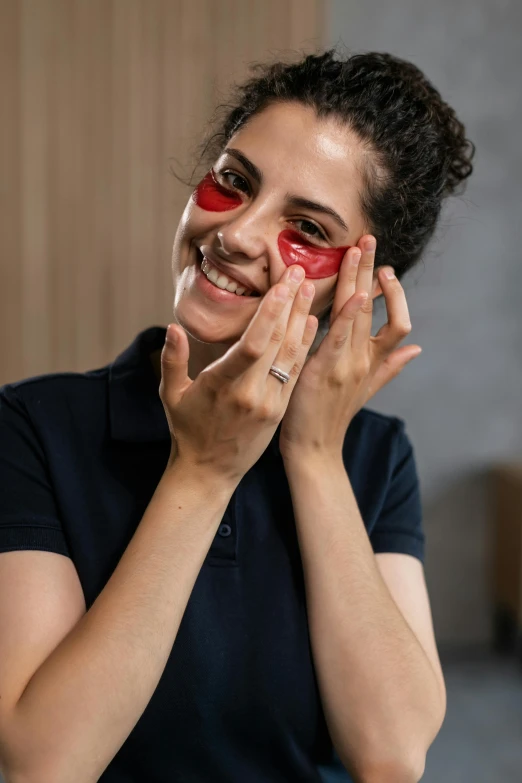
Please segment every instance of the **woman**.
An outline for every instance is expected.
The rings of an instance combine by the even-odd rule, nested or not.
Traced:
[[[437,224],[442,202],[472,171],[473,146],[451,109],[416,67],[388,54],[365,53],[340,61],[331,50],[291,64],[264,66],[238,90],[217,131],[205,145],[207,172],[190,197],[175,236],[173,252],[174,324],[146,329],[110,366],[88,372],[41,376],[1,387],[0,623],[0,756],[8,780],[218,783],[273,783],[277,781],[420,781],[427,752],[443,721],[446,697],[423,574],[424,546],[418,480],[404,421],[363,406],[419,352],[419,345],[397,346],[412,328],[400,278],[418,261]],[[389,322],[371,337],[372,300],[383,295]]]

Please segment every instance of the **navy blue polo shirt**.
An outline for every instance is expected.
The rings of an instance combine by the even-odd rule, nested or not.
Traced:
[[[288,483],[278,446],[279,426],[271,442],[234,491],[194,586],[164,672],[142,716],[101,777],[102,783],[305,783],[351,781],[332,745],[322,708],[309,637],[303,573]],[[153,326],[141,332],[110,365],[82,373],[64,372],[32,377],[0,387],[0,552],[23,549],[52,551],[73,559],[89,609],[108,581],[132,537],[165,470],[170,452],[170,436],[150,355],[164,344],[166,327]],[[402,419],[362,408],[349,425],[343,447],[344,461],[374,552],[405,552],[425,562],[419,486],[413,450]]]

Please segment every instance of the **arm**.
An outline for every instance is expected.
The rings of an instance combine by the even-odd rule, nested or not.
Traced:
[[[311,643],[325,715],[332,740],[343,763],[360,783],[386,780],[407,783],[420,780],[427,750],[440,729],[444,716],[443,699],[438,681],[425,652],[392,598],[381,575],[343,462],[296,460],[284,463],[291,492],[304,571]]]
[[[194,475],[178,462],[170,461],[136,531],[109,580],[89,610],[36,671],[15,703],[8,709],[3,700],[0,727],[0,747],[9,783],[70,783],[95,783],[127,738],[151,699],[165,667],[194,584],[234,489],[209,477]]]

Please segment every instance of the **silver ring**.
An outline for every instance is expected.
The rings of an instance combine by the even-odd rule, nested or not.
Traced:
[[[288,383],[290,376],[289,374],[276,367],[275,365],[272,365],[269,371],[270,374],[277,378],[284,383]]]

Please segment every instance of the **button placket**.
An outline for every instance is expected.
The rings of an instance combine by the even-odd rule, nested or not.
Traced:
[[[206,561],[209,565],[233,566],[237,566],[237,518],[236,514],[237,506],[237,488],[236,488],[219,526],[207,556]]]

